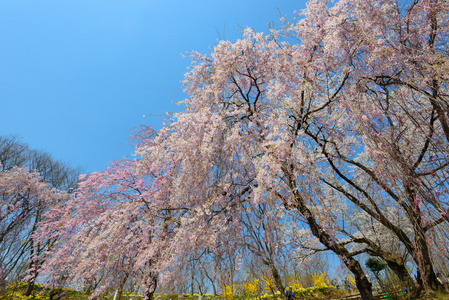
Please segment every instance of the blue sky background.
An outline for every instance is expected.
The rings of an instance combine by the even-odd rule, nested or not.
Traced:
[[[174,102],[184,99],[180,84],[189,62],[180,55],[193,50],[207,54],[219,38],[234,41],[239,38],[241,28],[252,27],[257,31],[268,32],[268,22],[277,21],[281,14],[291,18],[294,11],[304,9],[306,5],[305,0],[71,0],[0,0],[0,135],[16,135],[32,147],[52,154],[55,159],[66,162],[87,172],[104,170],[108,162],[118,159],[130,154],[132,150],[128,145],[129,129],[142,124],[149,124],[158,129],[164,120],[160,117],[142,117],[151,114],[160,114],[181,110]]]

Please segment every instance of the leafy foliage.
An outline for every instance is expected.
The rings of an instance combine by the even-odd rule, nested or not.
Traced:
[[[373,273],[377,274],[381,271],[385,269],[385,265],[383,263],[378,260],[371,258],[369,258],[365,263],[365,264]]]

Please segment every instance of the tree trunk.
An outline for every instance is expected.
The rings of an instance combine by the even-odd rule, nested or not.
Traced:
[[[429,289],[435,291],[446,292],[444,286],[438,280],[432,265],[430,255],[429,249],[425,239],[419,236],[415,238],[415,240],[417,246],[417,250],[414,254],[413,257],[418,266],[420,272],[420,276],[419,280],[422,284],[425,289]]]
[[[193,297],[194,291],[194,268],[192,265],[191,274],[191,280],[190,293]]]
[[[425,289],[444,292],[445,290],[444,286],[438,281],[434,270],[428,245],[428,242],[425,230],[423,226],[422,214],[420,210],[419,203],[415,203],[416,194],[410,185],[406,185],[406,189],[408,196],[408,200],[411,205],[413,205],[413,218],[408,218],[412,221],[414,232],[414,250],[412,254],[413,259],[418,267],[420,276],[418,278],[418,283]]]
[[[294,207],[305,217],[313,235],[318,238],[325,247],[337,254],[354,276],[355,277],[356,285],[360,293],[362,300],[373,300],[372,290],[372,286],[358,261],[354,259],[345,247],[335,242],[335,241],[322,227],[316,220],[312,211],[306,206],[304,201],[297,191],[292,190],[296,200]]]
[[[32,271],[31,272],[32,278],[28,281],[28,285],[25,294],[25,296],[30,296],[34,288],[34,284],[37,276],[37,270],[35,269]],[[34,260],[33,257],[29,267],[30,269],[34,267],[35,268],[37,268],[36,263],[35,265]],[[34,249],[32,246],[30,257],[32,257],[34,253]]]
[[[281,294],[283,299],[285,299],[285,288],[282,282],[281,277],[273,261],[270,261],[270,266],[271,272],[273,276],[276,287]]]
[[[152,272],[151,271],[149,280],[146,282],[146,286],[143,295],[143,299],[146,300],[153,300],[154,298],[154,294],[156,290],[157,286],[157,278],[158,276]]]
[[[398,277],[404,284],[408,291],[412,293],[412,294],[416,294],[419,288],[417,284],[410,275],[406,268],[404,264],[400,264],[392,260],[389,260],[385,259],[386,262],[388,266]]]
[[[348,259],[344,261],[345,264],[352,273],[354,274],[357,288],[359,290],[362,300],[372,300],[374,299],[372,293],[372,285],[360,265],[359,262],[351,257],[348,258]]]
[[[29,270],[34,269],[31,271],[32,277],[29,282],[28,285],[27,289],[25,293],[25,296],[30,296],[34,288],[34,284],[38,275],[38,272],[39,260],[38,256],[41,251],[40,243],[39,242],[35,248],[33,237],[32,239],[32,234],[31,234],[29,239],[30,243],[30,259],[31,261],[29,266]],[[32,233],[36,231],[37,226],[39,219],[40,213],[36,211],[36,216],[34,222],[32,230]]]
[[[57,289],[52,289],[49,294],[49,300],[59,300],[64,298],[64,291],[60,288],[55,288]]]
[[[28,281],[28,285],[25,293],[25,296],[30,296],[34,288],[34,280],[29,282]]]
[[[400,257],[396,255],[389,252],[385,251],[380,247],[367,238],[363,238],[362,241],[372,248],[366,252],[374,256],[382,258],[386,262],[388,266],[404,284],[407,289],[412,293],[416,293],[419,289],[419,285],[415,282],[408,271],[405,266],[404,260]],[[378,275],[380,274],[374,274],[379,281]]]
[[[128,279],[129,275],[130,274],[126,274],[126,277],[125,275],[120,283],[119,290],[118,288],[117,299],[115,300],[120,300],[122,299],[123,289]]]
[[[212,283],[212,285],[214,297],[218,296],[217,295],[216,287],[214,283]]]

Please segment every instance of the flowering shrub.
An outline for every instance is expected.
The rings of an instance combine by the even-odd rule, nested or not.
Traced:
[[[49,294],[54,289],[45,285],[39,284],[34,284],[34,288],[32,294],[28,296],[24,295],[29,284],[25,282],[14,282],[6,288],[5,292],[0,298],[0,299],[17,300],[30,300],[49,299]],[[88,300],[89,295],[83,292],[74,289],[68,288],[58,289],[58,294],[64,294],[64,299],[71,300]],[[135,300],[142,299],[140,298],[135,298]]]
[[[235,284],[232,286],[226,286],[222,295],[218,296],[207,294],[202,295],[202,300],[278,300],[282,299],[282,295],[278,290],[275,294],[267,293],[259,294],[259,280],[251,277],[239,284]],[[342,295],[345,292],[327,284],[329,283],[325,280],[325,274],[313,274],[315,286],[307,288],[300,287],[298,284],[294,286],[293,291],[297,300],[322,299],[326,299],[335,298]],[[36,284],[31,296],[24,296],[28,284],[24,282],[19,282],[8,286],[5,294],[0,299],[17,300],[33,300],[48,299],[51,288],[44,285]],[[64,299],[69,300],[88,300],[90,295],[87,293],[68,288],[60,289],[60,293],[64,293]],[[199,294],[184,294],[178,299],[178,295],[158,294],[155,299],[165,300],[198,300]],[[124,293],[121,298],[123,300],[142,300],[142,296],[138,294]],[[104,300],[113,300],[114,293],[98,298]]]

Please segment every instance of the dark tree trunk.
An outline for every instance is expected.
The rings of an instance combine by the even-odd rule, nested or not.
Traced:
[[[63,296],[63,291],[59,288],[55,289],[52,289],[49,294],[49,300],[58,300],[62,298]]]
[[[143,295],[144,300],[152,300],[154,299],[154,295],[157,287],[157,279],[158,275],[151,272],[149,281],[146,282],[147,286],[145,288]]]
[[[357,288],[359,291],[362,300],[372,300],[374,299],[372,293],[372,285],[360,265],[358,261],[350,257],[350,259],[344,262],[350,271],[354,274]]]
[[[417,284],[410,275],[406,268],[404,264],[400,264],[392,260],[389,260],[385,259],[386,262],[388,266],[398,277],[404,284],[407,289],[412,293],[416,293],[418,291],[419,287]]]
[[[411,205],[413,205],[413,218],[410,218],[412,222],[414,230],[414,250],[412,254],[413,259],[418,267],[419,271],[418,282],[424,289],[428,289],[436,291],[440,291],[444,292],[445,290],[444,286],[438,281],[434,270],[428,245],[428,241],[425,230],[422,225],[423,224],[422,215],[419,205],[415,201],[416,194],[410,185],[406,185],[406,189],[408,196],[408,200]]]
[[[30,296],[34,288],[34,280],[29,282],[28,281],[28,285],[25,293],[25,296]]]
[[[284,300],[285,298],[285,288],[282,282],[281,276],[280,275],[273,261],[271,261],[270,264],[271,273],[272,273],[276,287],[281,294],[283,298]]]
[[[420,276],[419,280],[425,289],[429,289],[435,291],[446,292],[444,286],[438,280],[434,270],[432,264],[427,262],[431,262],[429,250],[426,241],[422,240],[418,236],[417,239],[422,241],[417,242],[418,247],[417,248],[417,253],[415,253],[414,258],[415,262],[417,263],[420,270]]]
[[[364,238],[360,240],[372,248],[366,252],[369,254],[378,257],[382,258],[386,262],[388,266],[398,277],[404,284],[408,291],[416,294],[419,288],[419,286],[413,279],[408,271],[405,266],[404,260],[400,257],[384,250],[367,238]],[[379,282],[378,274],[375,274]]]
[[[344,246],[337,243],[335,241],[322,227],[316,220],[313,213],[305,204],[305,202],[296,190],[292,190],[296,200],[294,206],[306,219],[311,231],[314,236],[318,238],[325,247],[337,254],[354,276],[355,278],[357,289],[359,290],[362,300],[373,300],[372,289],[372,285],[363,270],[358,261],[354,259],[348,250]]]

